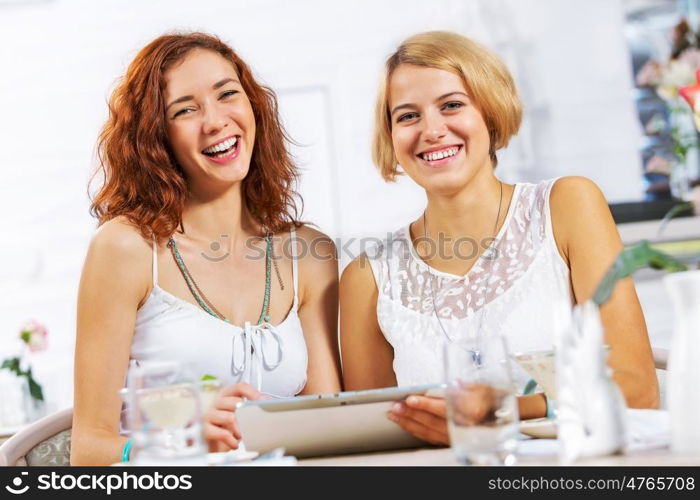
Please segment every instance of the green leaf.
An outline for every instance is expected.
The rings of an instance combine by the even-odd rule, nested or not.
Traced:
[[[665,228],[672,218],[681,213],[694,208],[694,202],[690,201],[688,202],[680,203],[673,206],[666,214],[661,221],[656,237],[660,238]]]
[[[33,378],[29,377],[28,382],[30,394],[32,398],[36,400],[43,401],[44,399],[42,387],[36,382]]]
[[[43,391],[41,385],[37,383],[35,379],[33,378],[31,368],[24,374],[27,378],[30,394],[34,400],[44,401]]]
[[[20,334],[21,339],[27,344],[29,344],[31,336],[31,332],[28,330],[23,330]]]
[[[33,377],[31,367],[25,372],[20,369],[20,359],[17,357],[5,359],[0,366],[0,369],[6,369],[14,373],[19,377],[26,377],[28,382],[29,391],[33,399],[43,401],[44,399],[42,387],[36,381]]]
[[[20,361],[18,357],[10,358],[3,361],[2,365],[0,365],[0,369],[6,369],[20,376],[22,373],[20,369]]]
[[[593,297],[593,302],[600,307],[609,299],[616,284],[619,280],[627,277],[637,270],[645,267],[672,272],[684,271],[688,269],[686,265],[666,253],[653,249],[650,245],[648,241],[644,240],[634,245],[625,249],[620,253],[611,267],[601,281]]]
[[[208,374],[206,374],[201,376],[201,381],[216,380],[218,380],[219,379],[215,376]]]

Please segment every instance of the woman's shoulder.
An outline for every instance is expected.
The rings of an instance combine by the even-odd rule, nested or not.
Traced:
[[[124,216],[118,216],[102,224],[97,230],[93,236],[90,245],[90,251],[105,255],[118,261],[129,260],[135,259],[140,261],[149,256],[152,251],[152,243],[147,240],[142,234],[140,230]],[[150,260],[145,261],[150,265]]]
[[[301,267],[300,276],[305,277],[314,277],[321,280],[323,276],[330,276],[337,281],[337,262],[338,258],[336,246],[331,238],[324,233],[308,225],[302,225],[295,228],[296,238],[296,250],[295,254],[298,262]]]
[[[89,246],[83,269],[83,279],[86,284],[86,293],[90,294],[94,290],[107,287],[114,297],[118,296],[124,299],[138,301],[139,308],[150,291],[152,264],[152,255],[151,244],[142,236],[140,231],[125,218],[117,217],[102,224],[94,234]]]
[[[410,237],[410,224],[407,224],[392,232],[388,232],[383,235],[363,238],[361,246],[361,257],[369,261],[383,261],[398,258],[408,259],[411,244]]]
[[[616,233],[615,226],[606,198],[600,188],[591,180],[584,177],[572,176],[559,178],[552,187],[550,197],[550,207],[553,233],[558,246],[563,256],[568,255],[569,248],[572,244],[577,245],[582,241],[587,245],[593,244],[601,235]]]
[[[301,243],[300,247],[302,251],[299,255],[300,260],[306,258],[310,255],[316,255],[322,257],[330,257],[337,258],[337,253],[335,244],[331,238],[323,232],[303,223],[301,226],[295,228],[296,236]]]
[[[556,179],[552,184],[550,196],[550,204],[553,216],[573,217],[574,218],[588,217],[596,215],[585,210],[593,210],[597,211],[603,208],[608,209],[607,202],[603,193],[596,183],[586,177],[576,176],[567,176]]]
[[[381,236],[362,238],[360,246],[360,254],[349,263],[343,271],[341,279],[360,284],[374,283],[376,279],[374,275],[374,265],[379,269],[386,269],[389,261],[396,259],[407,261],[410,257],[410,248],[409,223],[393,232],[389,232]]]

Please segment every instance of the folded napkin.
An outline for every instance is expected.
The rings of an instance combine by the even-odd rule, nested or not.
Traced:
[[[631,451],[658,448],[667,447],[670,443],[671,438],[670,427],[670,419],[668,411],[664,410],[638,409],[627,409],[626,413],[627,425],[627,444],[626,451]]]
[[[604,334],[598,307],[591,301],[575,306],[569,327],[559,332],[556,355],[557,377],[557,395],[558,439],[560,443],[560,462],[569,464],[579,458],[612,455],[622,452],[625,447],[626,428],[625,401],[617,385],[612,381],[611,372],[606,363],[607,353],[604,347]]]

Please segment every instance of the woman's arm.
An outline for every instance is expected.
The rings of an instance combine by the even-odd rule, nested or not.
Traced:
[[[598,187],[590,180],[579,177],[566,177],[557,181],[552,188],[550,200],[554,234],[560,253],[570,268],[573,293],[577,303],[582,303],[591,298],[596,288],[623,246],[605,198]],[[618,283],[610,299],[600,310],[602,322],[605,329],[606,343],[610,345],[609,365],[613,370],[613,378],[620,387],[630,408],[657,408],[659,403],[659,393],[652,352],[642,311],[636,293],[632,279],[628,278]]]
[[[137,230],[118,217],[104,224],[93,237],[85,262],[79,288],[74,380],[74,410],[71,455],[71,465],[108,465],[119,461],[126,438],[119,435],[122,402],[118,395],[119,389],[124,388],[137,311],[151,291],[152,261],[151,245],[143,239]],[[258,399],[262,396],[251,385],[240,383],[224,388],[204,417],[204,435],[210,449],[222,451],[237,447],[241,436],[235,421],[234,411],[241,398]]]
[[[381,332],[377,318],[377,306],[378,290],[367,258],[364,254],[346,267],[340,281],[340,337],[343,368],[343,379],[346,390],[358,390],[396,386],[397,382],[393,368],[393,349]]]
[[[337,252],[332,240],[317,230],[305,226],[297,229],[297,237],[304,242],[297,247],[300,251],[298,256],[299,284],[299,316],[302,324],[308,355],[307,382],[301,394],[317,394],[337,392],[341,390],[340,361],[338,351],[338,279]]]
[[[104,224],[96,233],[89,247],[81,276],[78,298],[74,380],[74,411],[71,450],[71,465],[106,465],[120,461],[125,438],[119,435],[121,402],[117,392],[124,386],[137,309],[150,291],[151,261],[150,247],[133,228],[123,221],[116,219]]]

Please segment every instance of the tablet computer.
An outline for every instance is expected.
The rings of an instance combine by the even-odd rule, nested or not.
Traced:
[[[286,454],[302,458],[408,448],[423,446],[424,442],[407,433],[386,416],[392,404],[411,395],[441,396],[445,390],[443,384],[409,387],[396,387],[266,400],[246,401],[239,403],[236,416],[246,449],[264,453],[283,446]]]

